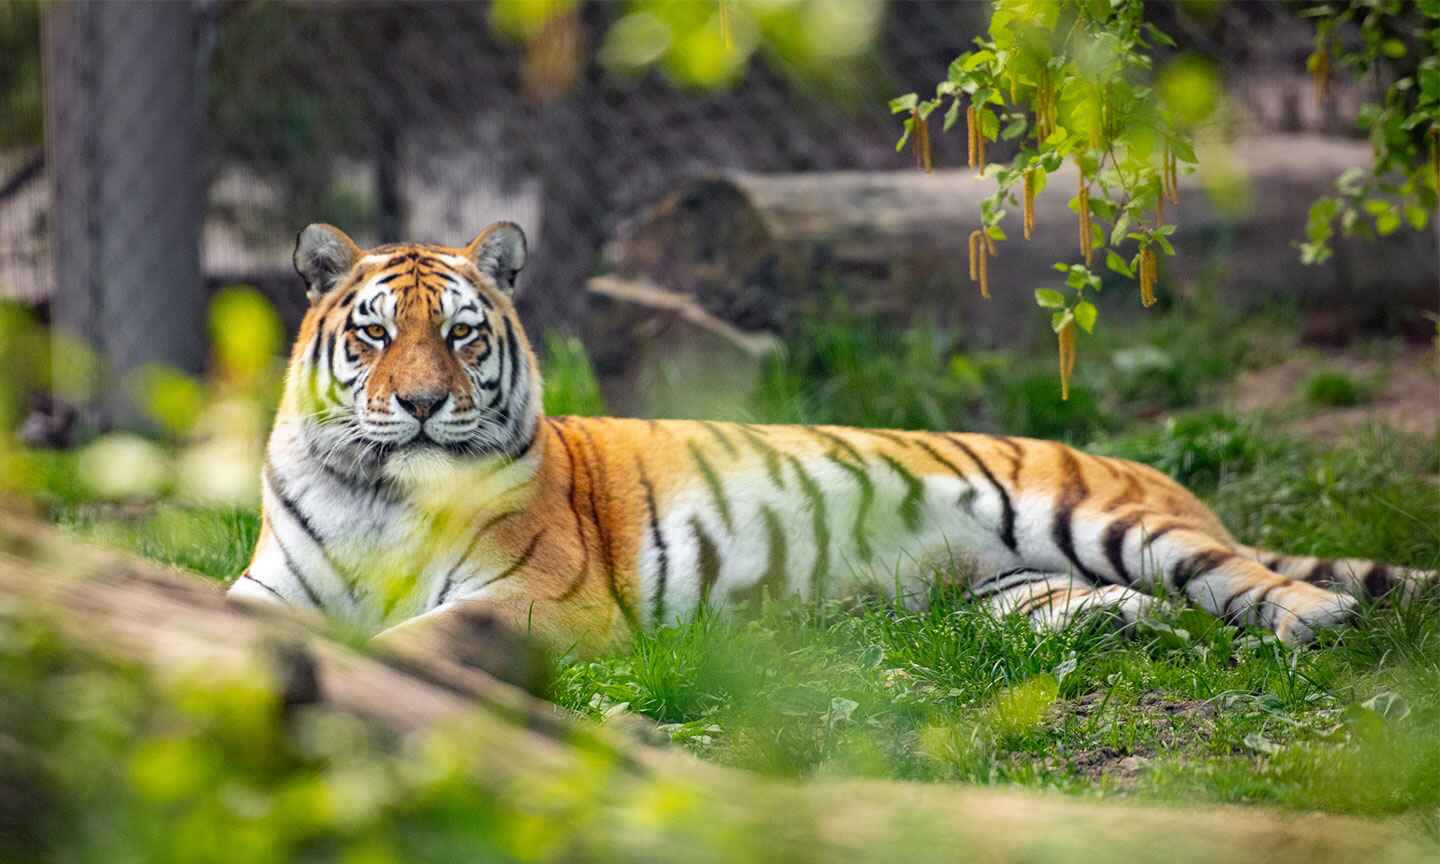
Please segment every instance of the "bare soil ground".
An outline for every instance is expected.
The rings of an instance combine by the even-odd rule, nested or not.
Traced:
[[[1410,345],[1399,347],[1358,346],[1346,348],[1302,349],[1289,359],[1272,366],[1243,373],[1231,385],[1226,401],[1240,412],[1268,411],[1276,415],[1285,430],[1327,441],[1337,441],[1371,424],[1382,423],[1411,434],[1430,435],[1440,431],[1440,354],[1434,347]],[[1318,370],[1334,370],[1349,374],[1370,391],[1367,399],[1353,406],[1335,407],[1307,403],[1304,394],[1306,381]]]

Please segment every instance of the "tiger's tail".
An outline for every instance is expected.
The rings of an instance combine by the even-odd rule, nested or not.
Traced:
[[[1440,572],[1400,566],[1358,558],[1329,559],[1311,556],[1290,555],[1250,546],[1238,546],[1241,553],[1256,560],[1268,569],[1285,577],[1342,593],[1409,600],[1440,583]]]

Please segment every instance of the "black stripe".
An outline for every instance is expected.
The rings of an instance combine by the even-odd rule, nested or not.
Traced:
[[[756,451],[760,453],[765,461],[767,473],[771,481],[782,490],[786,488],[781,464],[779,451],[762,439],[759,434],[746,425],[742,424],[736,427]]]
[[[433,606],[443,605],[448,599],[451,590],[455,587],[454,576],[468,560],[485,534],[498,524],[522,512],[518,510],[511,510],[493,516],[480,526],[475,533],[463,554],[450,569],[447,573]]]
[[[1112,511],[1123,505],[1131,503],[1137,503],[1143,500],[1143,490],[1139,482],[1131,471],[1127,470],[1123,472],[1125,487],[1116,497],[1106,502],[1101,509],[1107,512]]]
[[[255,583],[263,588],[287,606],[292,605],[281,593],[266,583],[254,577],[248,571],[241,574],[238,580],[248,580]]]
[[[706,429],[720,444],[725,451],[732,457],[738,456],[738,451],[732,441],[726,436],[723,433],[715,423],[708,421],[698,421],[702,427]]]
[[[265,477],[280,504],[285,512],[300,525],[302,529],[313,542],[323,550],[325,545],[317,530],[313,526],[306,515],[300,511],[297,505],[288,495],[285,488],[272,464],[267,461],[264,467]]]
[[[863,467],[851,464],[833,455],[826,456],[831,462],[849,474],[858,484],[860,492],[860,502],[858,507],[852,532],[852,541],[862,562],[869,563],[873,558],[873,550],[869,543],[865,526],[865,522],[874,501],[875,496],[873,483]]]
[[[979,598],[1007,591],[1013,588],[1045,582],[1056,578],[1058,574],[1045,571],[1037,571],[1030,568],[1022,567],[999,573],[971,585],[969,590],[972,597]],[[1030,578],[1000,588],[998,584],[1009,578],[1027,572],[1036,574]]]
[[[1016,607],[1014,611],[1028,617],[1039,611],[1044,607],[1053,606],[1055,595],[1065,592],[1068,598],[1074,586],[1067,586],[1063,588],[1054,588],[1042,594],[1030,597]]]
[[[590,451],[589,463],[595,469],[589,489],[590,509],[600,547],[610,592],[614,601],[620,609],[631,631],[640,630],[638,619],[635,612],[626,601],[619,585],[612,538],[605,525],[599,512],[597,497],[597,487],[603,486],[607,495],[609,491],[608,472],[589,429],[583,425],[578,428],[588,443]]]
[[[808,433],[840,448],[856,461],[863,464],[865,460],[864,456],[852,445],[837,435],[815,426],[801,426],[800,428]]]
[[[1060,493],[1055,505],[1055,511],[1051,528],[1051,538],[1080,575],[1093,582],[1099,582],[1098,577],[1084,565],[1078,556],[1074,543],[1073,528],[1074,511],[1088,496],[1088,488],[1084,481],[1078,461],[1071,450],[1063,445],[1058,445],[1060,454],[1060,463],[1063,473]]]
[[[341,581],[349,598],[353,601],[358,602],[356,586],[336,564],[330,556],[325,544],[317,531],[296,503],[287,494],[284,486],[274,468],[273,464],[267,461],[264,467],[265,477],[275,497],[283,509],[302,529],[307,536],[316,546],[326,564]],[[279,532],[275,531],[275,537],[279,541]]]
[[[1383,563],[1374,563],[1364,578],[1364,585],[1368,594],[1373,597],[1382,597],[1395,588],[1395,581],[1391,574],[1389,566]]]
[[[564,601],[573,596],[588,578],[590,562],[590,552],[583,521],[578,502],[578,485],[575,479],[582,467],[578,462],[567,438],[561,430],[561,423],[565,419],[545,418],[565,450],[569,465],[568,475],[570,479],[567,502],[574,518],[575,528],[582,554],[581,565],[574,579],[564,592],[554,599]]]
[[[719,575],[719,561],[717,548],[715,543],[706,532],[698,517],[691,517],[690,526],[693,537],[698,547],[698,565],[701,577],[700,604],[702,608],[708,607],[710,595]]]
[[[1130,574],[1124,560],[1124,544],[1129,531],[1142,521],[1144,515],[1137,512],[1115,519],[1107,527],[1102,540],[1106,556],[1117,578],[1126,584],[1133,584],[1133,578]]]
[[[1330,561],[1323,560],[1316,563],[1306,576],[1304,581],[1324,587],[1332,586],[1336,580],[1334,564]]]
[[[918,439],[913,442],[931,457],[945,467],[965,484],[960,496],[958,503],[967,514],[973,516],[973,507],[976,491],[970,480],[959,467],[940,453],[927,442]]]
[[[402,271],[397,271],[374,281],[373,285],[384,285],[406,274]]]
[[[924,492],[923,483],[895,459],[887,454],[880,454],[880,459],[898,475],[906,486],[906,494],[900,505],[900,513],[907,530],[914,532],[920,527],[922,517],[921,506]]]
[[[911,439],[899,433],[888,430],[876,429],[860,429],[862,433],[874,436],[879,437],[903,448],[910,448],[915,442]]]
[[[652,624],[657,627],[663,625],[665,620],[665,599],[668,577],[668,551],[666,542],[659,525],[653,485],[649,479],[638,456],[636,460],[637,472],[644,490],[651,538],[657,552],[659,566],[656,587],[652,603]]]
[[[991,439],[1009,448],[1012,454],[1010,458],[1011,466],[1010,480],[1013,487],[1019,488],[1019,478],[1023,465],[1023,450],[1020,445],[1008,437],[1000,435],[989,435]]]
[[[758,582],[741,592],[736,592],[736,600],[741,603],[750,602],[766,596],[775,599],[785,595],[787,586],[787,559],[788,551],[786,539],[781,521],[775,510],[767,505],[761,507],[761,514],[765,524],[768,542],[767,561],[766,571]]]
[[[1254,590],[1256,584],[1252,583],[1243,586],[1228,597],[1222,607],[1220,617],[1228,623],[1235,624],[1243,624],[1242,614],[1252,609],[1263,610],[1263,604],[1273,590],[1285,584],[1288,580],[1281,579],[1270,582],[1251,602],[1241,609],[1231,609],[1236,600]]]
[[[723,487],[719,478],[694,441],[688,441],[687,446],[697,467],[706,483],[712,496],[714,503],[727,530],[733,533],[734,528],[728,501],[725,497]]]
[[[305,579],[300,570],[295,564],[292,557],[277,531],[272,531],[273,539],[280,550],[287,569],[301,587],[307,598],[316,609],[323,611],[324,607],[316,593]]]
[[[817,556],[810,575],[811,591],[811,598],[822,598],[828,586],[830,532],[823,493],[813,477],[807,473],[796,456],[791,455],[787,457],[798,478],[802,490],[809,502],[812,515],[812,528]]]
[[[518,375],[523,358],[518,345],[518,341],[509,317],[504,317],[504,321],[506,332],[507,344],[511,362],[509,378],[509,388],[512,394],[517,389]]]
[[[518,559],[498,575],[480,585],[476,591],[512,576],[527,564],[533,556],[546,530],[542,528],[531,539]]]
[[[1213,549],[1195,553],[1176,564],[1173,571],[1173,584],[1176,590],[1183,590],[1187,584],[1213,570],[1228,561],[1239,556],[1229,550]]]
[[[1147,549],[1165,535],[1174,531],[1181,531],[1194,530],[1193,526],[1179,522],[1169,522],[1162,526],[1152,533],[1146,535],[1141,548]]]
[[[407,253],[392,258],[383,265],[380,269],[389,269],[401,265],[415,257],[412,253]]]
[[[942,436],[967,455],[1000,497],[1002,506],[1002,523],[1000,529],[1000,536],[1004,544],[1014,553],[1018,554],[1018,545],[1015,533],[1016,514],[1009,495],[977,454],[955,434]]]

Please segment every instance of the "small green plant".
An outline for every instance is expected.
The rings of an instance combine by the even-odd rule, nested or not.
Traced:
[[[1318,370],[1307,378],[1303,386],[1303,398],[1312,405],[1326,407],[1351,407],[1369,401],[1370,395],[1368,386],[1347,372],[1336,370]]]
[[[543,362],[544,398],[545,413],[553,415],[596,416],[606,414],[603,396],[583,344],[575,337],[548,333],[545,338],[545,354]]]

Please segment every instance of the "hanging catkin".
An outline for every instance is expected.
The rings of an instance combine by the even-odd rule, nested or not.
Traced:
[[[1079,172],[1078,208],[1080,250],[1085,264],[1088,268],[1091,262],[1093,233],[1092,232],[1088,190],[1088,184],[1082,167]]]
[[[931,153],[931,142],[928,130],[928,124],[925,118],[918,109],[912,109],[912,137],[916,166],[927,173],[933,173],[933,168]]]
[[[1139,276],[1142,305],[1147,309],[1156,303],[1155,288],[1157,271],[1156,258],[1153,247],[1147,246],[1141,249],[1139,257]]]
[[[1034,226],[1035,193],[1034,170],[1033,168],[1024,172],[1023,177],[1023,236],[1027,241],[1031,238]]]
[[[972,283],[978,283],[979,288],[982,298],[989,299],[990,295],[989,291],[987,258],[996,254],[995,241],[982,229],[974,229],[969,236],[969,270]]]
[[[973,104],[967,107],[966,115],[968,146],[968,166],[973,169],[977,166],[979,157],[978,128],[976,110]]]
[[[1076,341],[1075,326],[1073,321],[1067,321],[1057,333],[1059,361],[1059,367],[1062,389],[1062,400],[1068,401],[1070,379],[1076,364]]]
[[[968,258],[969,276],[973,284],[979,281],[979,261],[978,246],[980,238],[980,231],[977,229],[971,232],[968,238]]]

